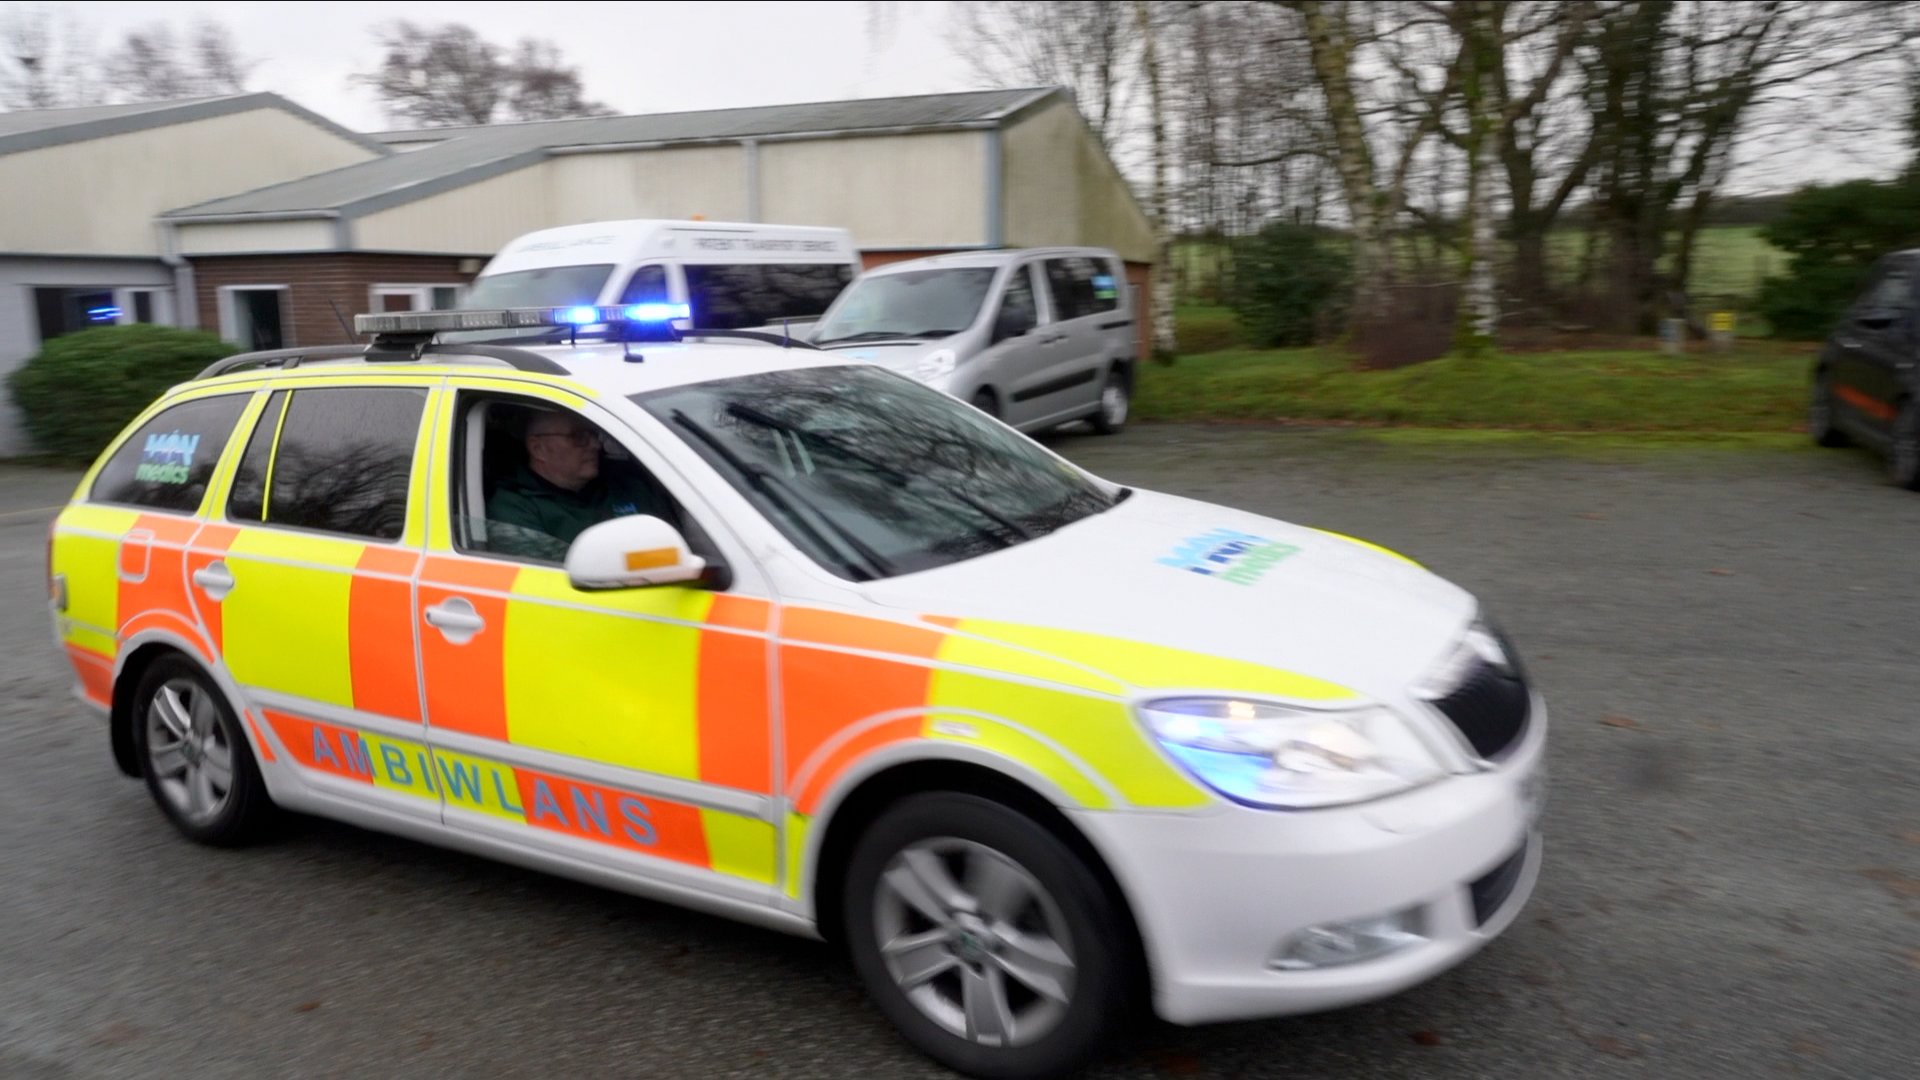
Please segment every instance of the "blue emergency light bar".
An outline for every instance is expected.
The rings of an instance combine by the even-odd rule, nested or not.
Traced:
[[[688,304],[642,303],[629,305],[599,306],[593,305],[485,310],[450,310],[355,315],[354,326],[356,333],[378,335],[415,335],[445,332],[498,330],[555,327],[579,328],[584,326],[635,323],[666,323],[672,320],[691,318]]]

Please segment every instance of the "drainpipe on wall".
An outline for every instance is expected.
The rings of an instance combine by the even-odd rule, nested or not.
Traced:
[[[761,220],[761,208],[758,141],[749,139],[741,142],[745,160],[746,214],[746,222],[758,224]]]
[[[1005,246],[1004,229],[1003,178],[1003,128],[996,125],[985,132],[987,138],[985,187],[986,195],[986,248],[999,248]]]
[[[182,328],[195,329],[199,328],[199,314],[193,269],[189,261],[178,253],[176,227],[171,221],[160,224],[161,238],[161,261],[172,269],[174,280],[174,322]]]

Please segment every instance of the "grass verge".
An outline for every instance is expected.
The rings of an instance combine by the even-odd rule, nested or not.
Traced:
[[[1174,366],[1141,365],[1134,407],[1138,419],[1173,421],[1314,421],[1430,428],[1482,428],[1541,432],[1791,432],[1803,424],[1810,357],[1803,351],[1754,344],[1732,354],[1676,357],[1641,351],[1594,351],[1453,357],[1393,370],[1357,371],[1347,356],[1326,349],[1234,350],[1181,358]]]

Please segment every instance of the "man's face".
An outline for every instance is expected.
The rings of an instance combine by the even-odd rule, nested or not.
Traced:
[[[589,424],[572,414],[540,413],[531,421],[526,438],[531,467],[538,475],[557,486],[570,491],[578,491],[599,474],[601,447],[598,432]]]

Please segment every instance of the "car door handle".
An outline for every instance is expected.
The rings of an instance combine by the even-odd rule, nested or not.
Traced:
[[[192,581],[212,600],[216,602],[223,601],[235,587],[236,581],[224,561],[217,560],[191,574]]]
[[[1054,334],[1056,335],[1047,336],[1040,338],[1040,344],[1054,344],[1066,340],[1067,335],[1063,334]]]
[[[471,602],[462,597],[454,596],[437,605],[425,609],[424,616],[428,623],[439,630],[451,644],[464,645],[485,629],[486,623]]]

